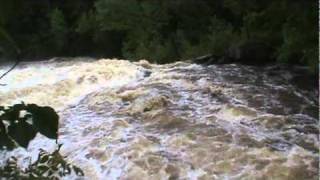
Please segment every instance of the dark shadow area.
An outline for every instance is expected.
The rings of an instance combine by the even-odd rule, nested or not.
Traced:
[[[51,0],[38,1],[34,0],[2,0],[0,6],[0,52],[2,56],[10,59],[18,47],[21,51],[21,56],[25,59],[40,59],[61,56],[67,57],[82,56],[116,58],[122,58],[131,60],[146,59],[158,63],[168,63],[173,61],[190,59],[209,54],[216,58],[208,63],[237,63],[253,65],[262,65],[275,62],[293,64],[307,65],[313,73],[317,72],[318,66],[318,17],[318,5],[316,1],[266,0],[261,1],[207,0],[150,1],[130,0],[126,1],[110,0],[69,0],[65,1]]]

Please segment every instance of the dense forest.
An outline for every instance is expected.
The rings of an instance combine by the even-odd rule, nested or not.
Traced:
[[[314,73],[318,67],[318,5],[316,1],[293,0],[262,0],[258,1],[248,0],[237,1],[233,0],[156,0],[152,1],[138,0],[67,0],[63,1],[55,0],[1,0],[0,7],[0,25],[1,29],[0,50],[1,56],[8,57],[13,56],[15,47],[20,49],[22,57],[32,59],[46,58],[56,56],[84,56],[125,58],[130,60],[145,59],[158,63],[166,63],[175,60],[183,60],[208,54],[218,57],[237,57],[237,52],[248,49],[252,59],[245,56],[243,61],[283,62],[308,65]]]

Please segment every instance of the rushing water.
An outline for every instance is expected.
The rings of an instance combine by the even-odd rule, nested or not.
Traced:
[[[52,106],[57,110],[60,116],[59,143],[63,143],[62,153],[71,162],[83,169],[87,179],[247,179],[318,179],[319,159],[318,97],[316,92],[307,88],[300,89],[292,83],[303,68],[297,68],[294,72],[285,67],[275,66],[259,67],[251,67],[240,65],[219,65],[203,66],[181,62],[164,65],[150,64],[144,61],[134,63],[121,60],[89,60],[80,58],[75,61],[51,61],[23,64],[0,81],[7,86],[0,86],[0,100],[2,105],[10,105],[17,102],[33,103]],[[39,147],[52,151],[56,144],[39,135],[31,143],[27,150],[19,148],[11,152],[2,153],[2,159],[14,155],[19,157],[19,163],[23,168],[31,159],[35,161]],[[2,67],[0,73],[4,72],[7,67]]]

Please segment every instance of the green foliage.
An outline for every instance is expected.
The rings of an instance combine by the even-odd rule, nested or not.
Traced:
[[[1,32],[0,46],[4,53],[9,53],[8,48],[4,48],[9,42],[6,34],[10,34],[22,51],[24,57],[62,56],[85,55],[90,55],[125,58],[134,60],[145,59],[160,63],[165,63],[176,60],[211,54],[222,57],[227,55],[228,49],[251,42],[258,42],[272,48],[272,57],[282,63],[298,63],[309,65],[314,72],[317,70],[318,24],[318,7],[316,1],[264,0],[257,1],[249,0],[238,1],[230,0],[219,0],[215,1],[207,0],[156,0],[152,1],[130,0],[125,1],[113,0],[98,0],[88,1],[84,0],[59,2],[45,0],[28,2],[20,0],[4,0],[0,8],[0,27],[8,33]]]
[[[14,156],[7,160],[6,166],[0,168],[0,177],[8,179],[19,179],[23,180],[32,179],[53,179],[57,180],[67,175],[74,174],[78,176],[84,176],[84,172],[80,168],[69,163],[64,160],[65,158],[59,153],[60,148],[51,153],[46,152],[45,150],[41,149],[37,160],[33,163],[29,165],[26,169],[20,169],[17,164],[17,160]]]
[[[90,12],[82,14],[78,20],[77,25],[77,29],[76,27],[75,31],[80,34],[93,33],[96,28],[97,28],[97,24],[95,15],[93,11],[90,11]]]
[[[15,42],[12,38],[6,31],[3,27],[2,28],[0,23],[0,57],[2,53],[3,54],[11,54],[20,53],[20,50]],[[9,47],[8,45],[9,43]]]
[[[212,53],[216,55],[221,56],[226,52],[224,51],[232,45],[232,44],[236,42],[236,35],[233,31],[233,27],[229,24],[228,23],[223,21],[216,18],[213,18],[211,23],[210,32],[208,38],[209,42],[208,43]]]
[[[139,20],[142,15],[141,11],[141,8],[137,0],[129,0],[124,3],[120,1],[114,0],[100,0],[102,1],[97,1],[95,6],[97,9],[98,15],[98,19],[101,23],[101,27],[105,30],[132,30],[136,27],[137,27],[139,23],[141,23]]]
[[[184,59],[188,59],[194,57],[201,56],[207,54],[213,54],[217,56],[224,56],[226,52],[229,48],[240,40],[239,33],[235,32],[235,31],[231,24],[228,23],[222,19],[216,18],[218,17],[213,17],[212,19],[207,33],[203,33],[199,38],[199,40],[195,43],[190,42],[192,41],[187,40],[185,36],[179,38],[181,42],[181,55]]]
[[[225,0],[226,7],[230,8],[234,14],[243,17],[241,31],[242,37],[246,37],[241,41],[248,41],[253,40],[264,43],[269,46],[275,49],[273,56],[280,62],[285,63],[299,63],[309,65],[311,71],[316,72],[318,64],[318,54],[316,49],[318,49],[317,24],[317,7],[315,3],[311,1],[294,1],[284,0],[278,1],[274,0],[270,1],[261,1],[257,2],[251,1],[248,5],[247,1],[240,2],[240,1]],[[248,6],[243,6],[247,3]]]
[[[41,107],[34,104],[30,104],[26,105],[23,103],[21,104],[16,104],[12,106],[6,107],[0,107],[0,148],[10,150],[14,148],[18,145],[27,148],[30,141],[35,137],[38,132],[44,135],[49,138],[54,139],[58,139],[58,120],[59,118],[56,112],[50,107]]]
[[[310,66],[311,70],[315,72],[317,68],[318,64],[318,38],[317,33],[318,35],[317,29],[313,28],[316,21],[315,14],[311,14],[314,12],[310,11],[299,15],[299,17],[292,15],[288,17],[283,25],[282,32],[282,44],[278,48],[277,55],[279,62],[286,62],[297,61],[302,64],[306,64]],[[299,12],[298,7],[297,6],[295,10],[297,14]],[[305,33],[307,29],[309,32]],[[305,20],[308,19],[308,21]]]
[[[51,32],[53,37],[53,42],[55,45],[57,52],[61,52],[65,46],[66,42],[67,36],[68,31],[66,22],[63,14],[61,10],[57,9],[55,9],[51,12],[50,17]]]
[[[97,19],[102,30],[124,32],[125,36],[122,48],[122,54],[125,58],[132,59],[146,59],[153,60],[160,63],[169,62],[173,60],[176,56],[172,51],[173,51],[172,43],[167,40],[167,38],[162,35],[160,31],[163,25],[167,23],[168,15],[164,12],[167,10],[158,7],[162,5],[157,2],[141,2],[134,0],[130,0],[125,3],[115,0],[102,0],[96,2],[95,6],[97,10]]]
[[[159,36],[161,35],[156,35],[152,33],[146,32],[141,29],[140,31],[136,30],[134,35],[133,33],[129,35],[128,36],[127,40],[124,44],[122,51],[124,56],[129,59],[147,59],[159,63],[163,63],[172,62],[176,56],[175,55],[174,48],[172,42],[168,40],[164,40],[160,37]],[[150,33],[147,36],[146,33]],[[141,38],[137,38],[138,35]]]

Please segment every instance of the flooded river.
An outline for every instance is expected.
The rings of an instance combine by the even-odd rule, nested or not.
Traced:
[[[2,105],[10,105],[21,101],[54,107],[60,116],[59,143],[63,144],[61,152],[69,161],[83,169],[85,175],[84,179],[130,179],[135,180],[164,179],[199,179],[203,180],[222,179],[250,179],[296,180],[318,179],[319,161],[318,93],[313,89],[299,84],[299,76],[305,69],[299,66],[289,71],[287,67],[279,66],[254,67],[232,64],[203,66],[181,62],[164,65],[155,65],[142,60],[134,63],[123,60],[92,60],[83,58],[72,61],[63,61],[51,60],[42,62],[22,64],[0,81],[4,86],[0,86],[0,101]],[[1,155],[3,160],[12,155],[18,156],[19,164],[22,168],[37,157],[39,147],[51,151],[56,147],[56,143],[38,134],[27,149],[19,148]],[[4,72],[9,67],[2,67],[0,73]],[[69,176],[65,179],[76,179]]]

